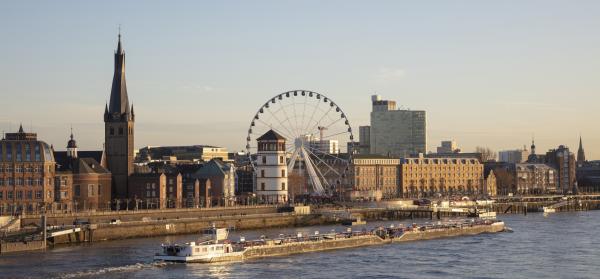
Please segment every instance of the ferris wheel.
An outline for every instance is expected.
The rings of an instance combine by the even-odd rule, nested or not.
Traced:
[[[342,110],[334,101],[320,93],[304,90],[296,90],[282,93],[273,97],[261,106],[251,121],[248,131],[246,148],[249,160],[256,172],[256,154],[258,150],[256,139],[271,129],[286,138],[287,177],[293,177],[294,181],[289,181],[290,187],[297,187],[303,189],[302,193],[306,194],[327,195],[333,194],[344,182],[348,173],[353,151],[354,138],[350,124],[346,114]]]

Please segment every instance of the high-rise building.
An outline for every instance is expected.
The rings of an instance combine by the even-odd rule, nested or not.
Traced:
[[[422,153],[426,153],[426,115],[425,111],[400,110],[396,108],[396,102],[389,100],[382,100],[378,94],[372,97],[372,106],[370,132],[370,153],[388,156],[401,157],[408,157]]]
[[[288,201],[288,181],[286,151],[285,143],[286,139],[273,130],[270,130],[257,139],[258,147],[256,169],[256,193],[258,197],[269,203],[279,203]]]
[[[114,73],[109,105],[106,106],[104,114],[105,130],[105,147],[107,167],[112,174],[112,189],[114,198],[127,198],[128,192],[128,179],[133,171],[134,149],[134,126],[135,116],[133,106],[129,106],[125,75],[125,53],[122,47],[121,40],[121,35],[119,34],[117,48],[114,55]]]
[[[561,144],[557,149],[552,149],[547,152],[545,157],[546,159],[546,163],[558,170],[558,185],[560,190],[564,193],[577,193],[576,180],[576,164],[575,155],[569,151],[569,148]]]
[[[457,143],[453,140],[449,140],[447,141],[441,141],[441,146],[437,147],[437,153],[443,154],[452,153],[456,153],[460,152],[460,150],[457,145]]]
[[[528,150],[524,148],[525,149],[507,150],[499,151],[499,161],[509,163],[516,164],[526,162],[529,157],[529,152]]]
[[[358,153],[361,154],[369,154],[370,152],[370,126],[359,126],[359,141],[358,150],[354,150]]]

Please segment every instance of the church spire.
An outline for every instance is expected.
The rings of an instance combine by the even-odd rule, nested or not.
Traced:
[[[582,164],[586,161],[585,157],[585,153],[583,147],[582,141],[582,137],[580,136],[579,146],[577,156],[577,163],[581,165]]]
[[[112,120],[131,120],[130,109],[127,91],[125,73],[125,53],[122,47],[120,30],[119,32],[117,48],[114,55],[114,73],[110,99],[108,108],[108,112]]]

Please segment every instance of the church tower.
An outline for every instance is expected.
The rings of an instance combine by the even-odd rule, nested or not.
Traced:
[[[78,156],[78,150],[76,142],[74,138],[73,131],[71,127],[71,132],[70,139],[67,144],[67,157],[74,159],[76,159]]]
[[[135,117],[132,105],[130,108],[127,92],[125,73],[125,54],[121,42],[121,35],[119,32],[118,39],[118,44],[114,56],[114,73],[109,104],[105,108],[104,118],[105,126],[105,149],[107,166],[112,174],[112,189],[113,197],[118,198],[127,198],[128,188],[128,177],[133,171],[134,135],[134,123]]]
[[[582,139],[580,135],[580,137],[579,146],[577,156],[577,164],[580,166],[584,164],[586,160],[585,158],[585,154],[582,143]]]

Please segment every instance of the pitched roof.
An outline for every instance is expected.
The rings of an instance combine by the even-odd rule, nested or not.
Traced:
[[[273,130],[272,129],[270,130],[258,138],[257,137],[257,141],[268,140],[286,140],[286,138],[282,136]]]
[[[226,174],[225,172],[230,170],[231,168],[230,166],[217,159],[213,159],[206,163],[205,163],[203,167],[196,171],[193,176],[196,178],[206,178],[216,176],[225,176]]]
[[[54,156],[57,167],[59,171],[73,170],[74,166],[73,167],[73,162],[71,158],[67,156],[67,151],[54,151]],[[90,158],[97,162],[101,165],[103,161],[103,151],[77,151],[78,158]]]

